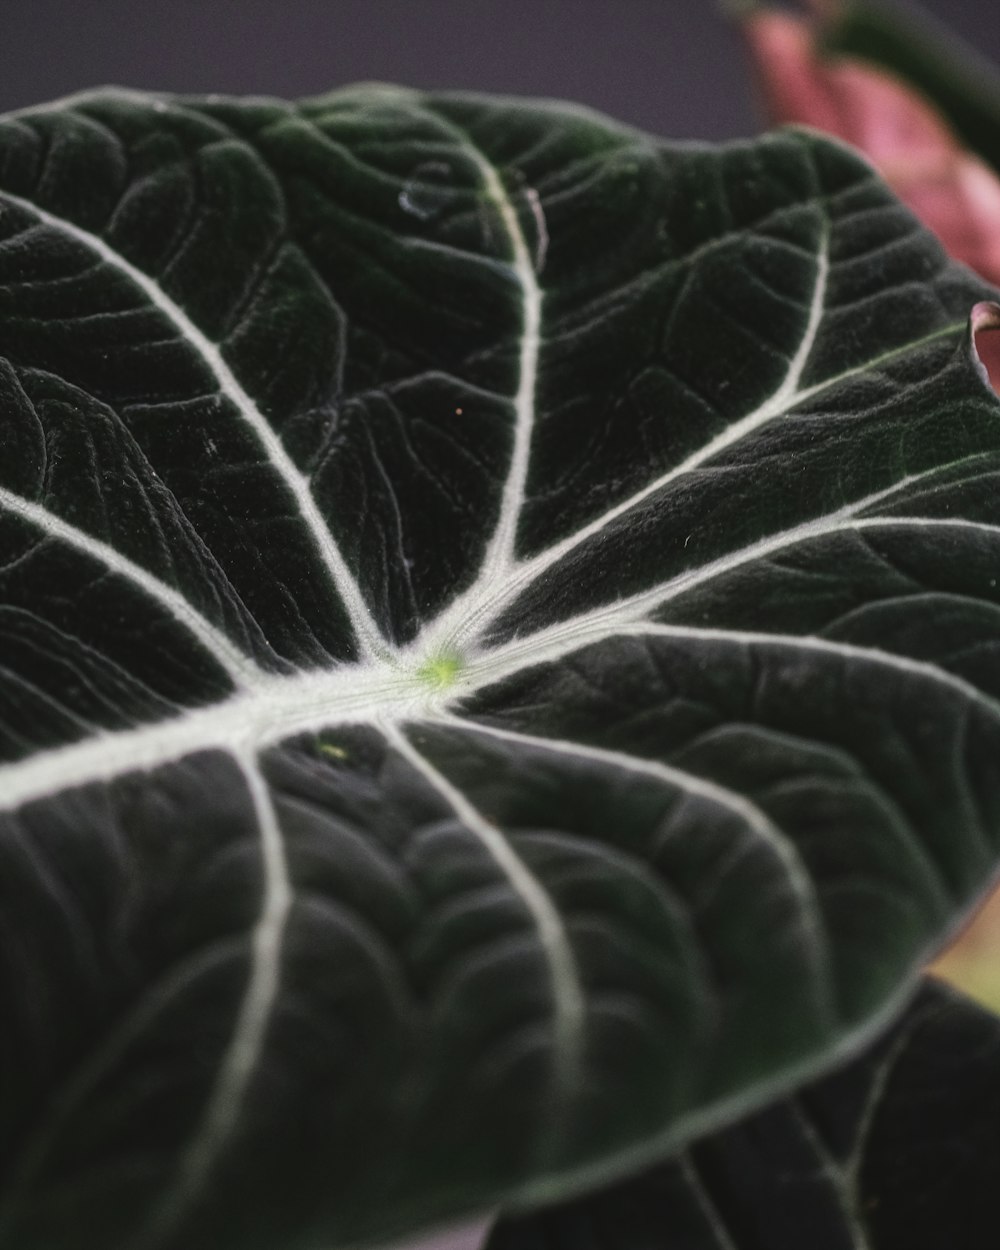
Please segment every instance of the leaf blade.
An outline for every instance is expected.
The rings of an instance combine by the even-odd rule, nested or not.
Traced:
[[[942,1236],[962,1249],[978,1245],[992,1218],[987,1165],[973,1169],[956,1166],[962,1142],[972,1131],[982,1152],[995,1159],[997,1137],[987,1109],[995,1102],[997,1018],[943,987],[927,983],[899,1022],[885,1036],[823,1082],[808,1086],[748,1122],[700,1143],[656,1171],[565,1208],[501,1222],[485,1243],[489,1250],[550,1250],[569,1245],[640,1248],[685,1246],[686,1250],[733,1250],[756,1245],[763,1235],[776,1250],[812,1238],[826,1250],[872,1250],[906,1243],[919,1250],[940,1244]],[[920,1120],[926,1111],[935,1117],[933,1133]]]
[[[10,1244],[74,1250],[79,1229],[98,1226],[124,1246],[362,1243],[505,1202],[549,1199],[660,1155],[826,1066],[895,1009],[919,962],[969,905],[996,860],[996,736],[988,568],[995,516],[996,407],[963,334],[983,287],[948,263],[853,156],[810,135],[786,135],[718,152],[663,146],[581,113],[378,89],[347,92],[305,105],[94,97],[2,130],[2,183],[68,212],[80,160],[92,171],[73,218],[94,237],[104,227],[219,353],[312,498],[391,654],[357,657],[294,489],[243,435],[201,397],[205,361],[171,338],[171,361],[133,291],[45,233],[11,237],[31,265],[0,291],[0,344],[35,407],[3,391],[21,494],[85,535],[65,558],[107,550],[150,601],[134,615],[111,578],[122,628],[87,604],[93,649],[139,679],[154,605],[185,604],[249,661],[239,691],[200,696],[191,679],[173,704],[93,728],[79,684],[58,683],[50,646],[16,671],[77,719],[0,765],[0,850],[14,886],[0,900],[0,991],[22,1023],[4,1061],[31,1074],[0,1132]],[[27,567],[32,611],[66,634],[67,604],[15,543],[0,576],[5,593]],[[25,1000],[26,984],[63,986],[78,1016],[57,1040],[54,1002]],[[65,936],[73,928],[95,953],[85,976]],[[31,157],[38,134],[61,137],[48,158]],[[947,613],[915,625],[926,595]],[[165,250],[151,223],[179,218]],[[145,171],[122,184],[122,151]]]

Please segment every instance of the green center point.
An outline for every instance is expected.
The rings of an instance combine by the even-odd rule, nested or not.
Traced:
[[[447,689],[454,684],[463,666],[461,659],[454,655],[440,655],[428,659],[417,671],[417,675],[420,680],[433,689],[438,691]]]

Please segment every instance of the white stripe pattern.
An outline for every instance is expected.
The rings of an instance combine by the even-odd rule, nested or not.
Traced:
[[[553,1009],[553,1053],[556,1084],[560,1097],[565,1097],[579,1086],[583,1069],[583,1047],[586,1000],[570,939],[559,911],[542,884],[517,854],[510,840],[475,808],[466,796],[443,775],[411,742],[401,727],[386,724],[380,727],[388,742],[426,782],[446,801],[462,824],[478,839],[506,878],[530,915],[549,968]]]
[[[829,226],[823,225],[803,332],[776,392],[694,453],[560,542],[523,561],[515,554],[530,465],[543,326],[543,292],[538,279],[549,247],[545,217],[536,190],[523,192],[537,229],[534,257],[501,173],[468,139],[461,139],[510,242],[509,270],[519,291],[521,320],[510,460],[494,529],[475,581],[401,654],[384,637],[303,475],[277,434],[228,366],[219,345],[210,341],[157,282],[117,253],[104,239],[7,192],[5,200],[67,236],[129,280],[200,357],[284,486],[349,616],[363,662],[337,670],[269,676],[174,589],[108,545],[82,532],[40,505],[0,488],[0,508],[87,556],[149,596],[198,642],[229,675],[237,690],[228,700],[151,725],[97,734],[81,742],[38,753],[22,762],[0,766],[0,812],[86,783],[111,781],[129,772],[154,769],[199,751],[220,750],[236,761],[252,804],[262,866],[262,904],[250,937],[250,967],[233,1029],[200,1118],[167,1191],[127,1250],[156,1250],[197,1201],[234,1131],[260,1061],[279,993],[282,952],[294,894],[282,832],[259,752],[299,733],[316,733],[338,724],[372,724],[492,858],[529,915],[550,973],[556,1089],[566,1097],[583,1084],[586,996],[569,933],[557,906],[508,838],[416,746],[406,730],[416,722],[441,725],[657,780],[728,810],[774,856],[797,903],[821,1006],[832,1023],[834,979],[815,885],[795,843],[754,802],[723,786],[667,764],[585,744],[501,729],[458,717],[464,701],[478,690],[601,641],[636,637],[763,644],[880,665],[908,677],[928,680],[1000,718],[1000,707],[975,687],[935,666],[874,648],[811,637],[650,623],[647,614],[688,590],[792,546],[838,533],[906,527],[1000,535],[1000,527],[961,519],[859,516],[927,475],[919,475],[635,594],[493,648],[481,639],[506,606],[566,557],[682,476],[693,473],[814,395],[919,345],[914,343],[807,387],[801,384],[821,330],[830,276]],[[465,652],[454,680],[434,689],[423,668],[453,646]],[[963,327],[946,326],[922,342],[952,334]],[[730,1243],[722,1225],[714,1228],[721,1245]]]
[[[642,623],[621,629],[618,636],[655,636],[694,640],[708,640],[777,647],[814,652],[853,661],[868,662],[947,689],[972,705],[980,707],[1000,720],[1000,704],[967,681],[936,665],[873,647],[843,642],[812,635],[795,635],[756,631],[717,629]]]
[[[420,677],[377,666],[350,666],[325,672],[262,677],[253,687],[222,702],[157,722],[128,729],[103,731],[77,743],[41,751],[20,762],[0,765],[0,812],[73,787],[111,781],[128,773],[151,771],[201,751],[224,751],[243,757],[296,734],[320,732],[324,727],[369,721],[377,715],[400,721],[436,704],[435,694]]]
[[[262,670],[221,631],[200,614],[182,594],[129,559],[115,548],[69,524],[48,509],[0,487],[0,509],[28,522],[39,530],[44,538],[63,542],[100,563],[110,572],[128,581],[165,609],[176,622],[191,634],[228,674],[237,688],[246,689],[256,684],[263,676]]]
[[[263,876],[262,907],[251,938],[250,971],[234,1028],[198,1125],[177,1166],[173,1180],[150,1212],[144,1231],[132,1240],[126,1250],[152,1250],[167,1239],[210,1181],[212,1169],[237,1125],[248,1087],[259,1064],[280,986],[281,956],[286,925],[293,898],[284,841],[268,786],[254,757],[238,755],[237,759],[253,804],[260,841]]]
[[[462,594],[423,630],[421,641],[431,640],[439,648],[460,650],[473,646],[505,609],[533,585],[543,582],[546,573],[589,539],[593,538],[679,477],[695,471],[707,463],[704,447],[683,462],[566,538],[533,556],[513,563],[495,593],[486,598],[477,584]],[[925,343],[953,335],[964,328],[963,323],[946,327],[905,348],[851,369],[840,375],[791,394],[784,406],[761,417],[764,406],[727,429],[713,444],[713,456],[726,447],[738,440],[728,437],[730,431],[740,429],[739,438],[745,438],[767,422],[788,414],[793,408],[852,376],[876,367],[880,362]],[[918,480],[921,475],[915,475],[889,488],[894,492]],[[870,504],[851,505],[855,511]]]
[[[652,779],[723,809],[738,819],[760,845],[767,847],[780,867],[796,903],[818,990],[829,991],[832,981],[827,941],[821,925],[821,911],[814,884],[795,844],[760,807],[744,796],[708,779],[659,761],[573,741],[546,737],[502,728],[470,719],[448,716],[441,721],[458,730],[526,747],[578,762],[592,762],[616,770]],[[828,1020],[832,1022],[835,1017],[832,1001],[822,1004]]]
[[[912,518],[904,516],[860,517],[856,514],[889,501],[893,496],[926,479],[937,476],[936,469],[903,479],[894,485],[857,500],[834,513],[802,523],[718,558],[706,565],[683,572],[636,595],[615,599],[604,605],[513,640],[474,651],[468,667],[470,681],[485,682],[493,672],[500,681],[521,666],[552,660],[640,621],[675,598],[735,570],[810,541],[857,531],[874,531],[908,527],[977,532],[1000,536],[1000,528],[988,524],[948,518]]]
[[[543,294],[536,275],[536,269],[516,209],[503,184],[499,172],[471,142],[463,138],[463,147],[479,170],[487,196],[497,209],[512,249],[512,270],[521,294],[521,331],[518,348],[518,385],[514,401],[514,428],[510,463],[502,495],[499,516],[474,588],[476,594],[488,595],[491,589],[505,578],[513,565],[517,528],[523,505],[536,413],[536,394],[541,336]],[[537,193],[529,187],[528,201],[539,229],[539,268],[543,260],[547,243],[541,206]]]
[[[485,609],[495,616],[503,606],[565,555],[679,477],[690,472],[790,408],[807,393],[797,389],[819,333],[829,278],[829,227],[824,227],[817,255],[815,277],[804,331],[778,389],[764,402],[683,461],[566,539],[527,561],[515,561],[513,555],[517,521],[523,500],[535,414],[533,401],[527,404],[525,358],[530,362],[531,397],[536,385],[538,342],[535,307],[536,298],[540,309],[537,283],[524,237],[510,203],[504,219],[512,238],[525,305],[525,333],[522,348],[522,370],[517,411],[517,433],[510,472],[497,529],[475,582],[428,629],[443,646],[463,646],[474,626],[480,628]]]
[[[242,420],[252,432],[270,464],[291,494],[312,541],[338,592],[354,630],[364,659],[387,655],[389,649],[314,499],[308,481],[292,460],[279,437],[233,374],[216,344],[212,343],[155,281],[108,245],[102,238],[7,191],[1,191],[0,197],[77,242],[130,280],[201,357],[214,377],[220,393],[234,406]]]
[[[675,636],[710,636],[711,632],[645,622],[644,613],[695,583],[688,581],[665,593],[661,587],[653,602],[615,604],[475,654],[448,689],[432,689],[417,670],[377,664],[285,676],[259,676],[249,688],[221,704],[134,729],[103,732],[76,744],[42,751],[21,762],[0,765],[0,811],[88,782],[108,781],[132,771],[148,771],[200,750],[258,750],[299,733],[314,733],[338,725],[376,721],[398,723],[436,717],[442,710],[455,709],[473,693],[544,663],[550,663],[597,643],[637,633],[674,631]],[[853,647],[850,652],[949,684],[980,705],[989,702],[976,688],[935,667],[869,648]],[[770,553],[778,547],[762,543],[697,575],[700,582]],[[904,526],[908,518],[863,518],[841,528],[888,529]],[[985,524],[944,519],[926,523],[999,536],[1000,529]],[[798,533],[798,540],[837,532],[839,527],[819,527]],[[844,648],[848,645],[796,637],[787,641]],[[782,641],[783,635],[763,633],[748,636],[757,641]],[[717,636],[734,636],[720,629]]]

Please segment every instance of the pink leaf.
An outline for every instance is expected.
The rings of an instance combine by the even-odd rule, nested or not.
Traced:
[[[964,148],[932,106],[901,79],[852,58],[823,59],[816,50],[816,27],[809,21],[766,9],[753,11],[742,20],[769,115],[776,122],[804,123],[828,132],[862,150],[908,206],[935,232],[955,258],[965,262],[990,282],[1000,285],[1000,178],[977,157]]]

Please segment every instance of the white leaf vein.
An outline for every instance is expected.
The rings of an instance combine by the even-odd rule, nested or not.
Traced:
[[[206,650],[227,673],[238,688],[248,688],[261,678],[261,670],[250,657],[232,643],[225,633],[209,622],[184,595],[131,560],[114,547],[87,534],[41,505],[0,487],[0,509],[33,525],[47,538],[63,542],[100,563],[110,572],[125,579],[157,603]]]
[[[698,464],[685,462],[567,538],[534,556],[512,565],[498,590],[487,598],[477,587],[462,594],[434,621],[427,626],[420,639],[423,644],[432,639],[436,648],[460,651],[473,647],[512,602],[544,578],[545,574],[589,538],[595,537],[605,528],[665,486],[682,472],[693,472],[702,465],[701,453]],[[854,374],[874,367],[877,362],[870,362],[847,373],[797,392],[780,412],[770,413],[768,420],[788,413],[793,407]],[[944,466],[923,474],[916,474],[902,480],[882,495],[887,495],[951,466]],[[872,506],[877,497],[871,496],[834,515],[841,516]],[[652,601],[662,588],[653,588],[642,596],[617,601],[616,608],[625,603],[636,606],[642,597]],[[955,324],[928,336],[925,342],[951,335],[964,327]],[[817,535],[823,527],[823,517],[800,526],[803,533],[808,525]],[[752,547],[759,552],[778,539],[766,539]],[[704,572],[703,580],[716,571],[714,565]],[[695,584],[699,574],[693,573],[690,584]],[[744,436],[752,431],[745,427]]]
[[[23,804],[82,785],[112,781],[130,772],[149,772],[198,752],[217,750],[236,755],[253,752],[296,735],[316,733],[329,726],[367,722],[378,716],[401,720],[419,710],[428,698],[428,686],[417,676],[374,665],[355,665],[283,676],[261,675],[253,686],[224,701],[149,724],[121,730],[104,730],[77,742],[38,752],[18,762],[0,765],[0,811],[14,809]]]
[[[714,1250],[740,1250],[730,1233],[714,1200],[705,1183],[690,1151],[683,1151],[676,1158],[683,1176],[716,1242]]]
[[[422,754],[398,726],[386,724],[379,727],[389,743],[449,806],[461,822],[480,842],[505,876],[531,916],[550,971],[553,1012],[553,1051],[555,1074],[560,1093],[564,1096],[580,1085],[583,1061],[582,1048],[586,1007],[585,994],[569,936],[559,910],[540,881],[517,854],[511,841],[502,831],[484,817],[465,795]]]
[[[937,470],[911,476],[886,489],[863,498],[831,514],[811,520],[722,556],[706,565],[687,570],[647,590],[617,600],[501,644],[484,648],[470,659],[467,678],[474,683],[501,679],[534,664],[553,660],[647,618],[648,614],[687,592],[735,570],[813,540],[856,531],[875,531],[906,527],[977,532],[1000,536],[1000,528],[987,523],[948,518],[917,518],[902,516],[859,517],[855,514],[875,506],[926,477],[935,477]]]
[[[533,668],[613,638],[657,633],[683,638],[717,638],[804,647],[874,661],[952,688],[976,705],[1000,715],[1000,707],[976,687],[936,666],[880,650],[810,636],[677,626],[649,621],[620,603],[484,651],[469,662],[451,690],[433,690],[418,673],[374,664],[282,676],[261,674],[248,689],[219,704],[132,729],[103,732],[79,742],[37,753],[22,761],[0,766],[0,811],[79,785],[110,780],[133,771],[148,771],[202,750],[251,750],[341,724],[432,719],[443,710],[458,709],[472,694]],[[1000,534],[1000,527],[960,520],[918,518],[923,524]],[[865,529],[903,527],[909,518],[891,517],[854,520]],[[755,547],[742,554],[741,560],[756,558],[767,551]],[[735,566],[731,557],[714,568],[718,574]],[[816,527],[808,535],[835,531]]]
[[[231,1036],[188,1149],[181,1154],[175,1176],[143,1226],[122,1250],[156,1250],[210,1180],[212,1167],[236,1126],[252,1076],[258,1067],[280,986],[280,960],[293,895],[283,837],[265,779],[255,758],[246,753],[234,755],[254,810],[259,837],[263,887],[260,910],[250,938],[250,969]],[[0,1237],[18,1219],[19,1195],[30,1191],[30,1186],[59,1140],[59,1134],[68,1119],[79,1112],[104,1077],[178,995],[197,980],[235,957],[237,943],[228,939],[174,966],[166,977],[154,982],[59,1092],[59,1098],[49,1106],[14,1165],[7,1200],[0,1205]]]
[[[816,257],[816,271],[803,335],[790,359],[784,378],[776,391],[750,413],[736,421],[681,462],[568,537],[528,560],[514,562],[513,553],[517,522],[523,506],[531,432],[534,422],[534,403],[526,403],[524,371],[518,403],[518,436],[498,527],[481,571],[475,582],[428,628],[451,644],[461,646],[462,639],[449,636],[457,631],[466,637],[482,626],[486,614],[495,616],[501,608],[567,554],[681,476],[691,472],[782,413],[813,390],[798,391],[802,375],[817,340],[822,322],[829,276],[829,226],[824,227]],[[524,238],[509,201],[507,205],[517,231],[518,272],[525,295],[525,340],[526,344],[537,284]],[[538,338],[536,330],[531,358],[531,395],[536,385]]]
[[[732,642],[763,646],[770,645],[793,650],[810,651],[852,661],[868,662],[948,689],[969,703],[990,713],[995,719],[1000,720],[1000,703],[964,679],[936,665],[870,646],[838,641],[814,635],[797,635],[733,629],[717,629],[667,625],[649,622],[623,627],[619,636],[656,636],[695,640]]]
[[[511,246],[513,273],[521,293],[521,330],[518,346],[518,385],[514,400],[514,426],[511,458],[501,498],[499,516],[484,557],[482,568],[477,578],[475,593],[486,595],[505,577],[513,563],[518,523],[523,505],[536,413],[536,395],[541,338],[543,293],[537,278],[536,267],[516,209],[504,185],[498,170],[468,138],[463,135],[461,143],[480,173],[486,195],[496,208]],[[528,188],[528,201],[539,228],[540,260],[544,258],[544,219],[537,192]]]
[[[833,985],[827,939],[822,924],[822,913],[814,881],[794,842],[760,807],[745,796],[710,780],[663,762],[575,741],[547,737],[499,727],[469,718],[448,716],[441,719],[457,729],[585,763],[590,762],[635,775],[646,777],[703,800],[734,815],[757,843],[766,847],[780,868],[797,907],[817,990],[826,995],[820,1006],[829,1021],[836,1016],[828,993]]]
[[[281,439],[234,375],[217,345],[208,338],[158,283],[116,251],[103,239],[68,220],[51,213],[30,201],[5,190],[0,193],[2,198],[83,246],[132,282],[201,357],[215,379],[220,392],[235,408],[241,419],[254,434],[269,463],[291,494],[307,532],[343,603],[365,659],[386,655],[388,647],[334,538],[318,507],[307,480],[288,454]]]
[[[852,1250],[874,1250],[860,1212],[855,1189],[849,1174],[841,1163],[832,1154],[804,1109],[798,1096],[794,1094],[788,1099],[787,1106],[808,1146],[815,1156],[824,1177],[833,1190],[844,1217],[852,1243]]]
[[[252,802],[259,832],[263,881],[263,902],[251,939],[250,972],[231,1037],[198,1125],[177,1166],[173,1180],[153,1208],[143,1231],[134,1240],[127,1250],[151,1250],[163,1242],[208,1185],[214,1165],[236,1127],[250,1082],[259,1064],[280,986],[281,954],[293,894],[283,836],[269,790],[256,759],[248,753],[236,757]]]

